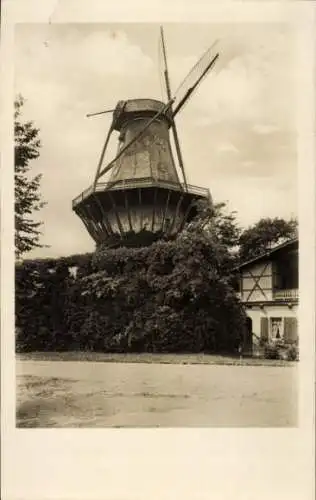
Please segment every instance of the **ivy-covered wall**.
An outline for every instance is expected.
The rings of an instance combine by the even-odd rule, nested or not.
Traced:
[[[16,267],[16,343],[18,351],[70,350],[170,352],[233,352],[242,336],[245,322],[244,312],[230,284],[230,278],[227,274],[227,252],[223,245],[216,243],[202,233],[183,233],[175,241],[160,241],[143,248],[123,248],[111,249],[99,247],[94,254],[72,256],[67,258],[26,261]]]

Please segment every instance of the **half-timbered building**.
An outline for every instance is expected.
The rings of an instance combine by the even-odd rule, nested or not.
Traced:
[[[260,256],[243,263],[238,267],[239,275],[239,297],[245,308],[248,320],[248,331],[257,338],[268,341],[283,340],[287,343],[298,342],[298,325],[297,316],[299,297],[298,274],[298,240],[294,239],[279,245]]]

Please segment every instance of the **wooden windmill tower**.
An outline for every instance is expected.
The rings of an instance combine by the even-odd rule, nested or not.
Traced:
[[[211,48],[206,51],[184,80],[173,97],[171,93],[163,31],[161,27],[161,43],[167,99],[167,103],[152,99],[136,99],[118,102],[115,109],[92,114],[87,116],[112,112],[113,118],[100,158],[93,185],[73,200],[73,209],[83,222],[96,244],[131,246],[140,246],[148,244],[162,237],[171,237],[179,233],[196,214],[196,201],[203,199],[212,204],[209,190],[187,184],[175,121],[175,117],[215,63],[219,55]],[[104,166],[104,158],[111,134],[115,131],[119,133],[117,154],[111,162]],[[178,174],[171,146],[170,130],[172,132],[178,165],[182,178],[182,182]],[[110,173],[107,182],[100,180],[106,173]]]

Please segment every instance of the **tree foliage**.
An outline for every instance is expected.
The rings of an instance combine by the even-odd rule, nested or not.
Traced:
[[[227,250],[234,253],[239,242],[241,231],[236,220],[236,211],[229,212],[226,202],[217,203],[212,206],[203,201],[197,202],[197,215],[187,227],[187,232],[200,232],[202,231],[210,237],[226,247]]]
[[[229,213],[225,204],[221,203],[211,207],[201,203],[198,208],[198,216],[177,238],[168,241],[160,240],[151,245],[138,248],[119,247],[114,250],[100,244],[94,254],[76,255],[58,259],[27,260],[17,265],[16,276],[17,349],[22,350],[69,350],[173,352],[233,352],[245,333],[245,313],[233,289],[234,277],[231,271],[241,255],[254,255],[283,238],[292,237],[296,229],[295,221],[287,223],[281,219],[261,220],[255,226],[242,233],[236,221],[235,213]],[[78,272],[72,273],[74,267]]]
[[[34,212],[38,211],[44,206],[39,189],[42,175],[30,176],[31,162],[39,157],[40,142],[39,135],[39,131],[31,121],[22,122],[21,116],[24,100],[20,96],[15,102],[14,128],[15,146],[15,242],[16,256],[19,258],[25,253],[36,247],[41,247],[40,240],[41,231],[40,233],[41,222],[34,221]]]
[[[223,265],[227,259],[227,248],[217,241],[212,241],[207,232],[193,230],[184,233],[172,241],[159,241],[148,247],[110,249],[100,246],[94,255],[81,261],[76,277],[69,275],[69,264],[74,261],[50,261],[32,262],[24,276],[36,270],[37,278],[26,282],[26,288],[31,287],[31,293],[26,294],[22,286],[18,285],[17,309],[19,333],[17,345],[19,349],[72,349],[104,351],[195,352],[232,352],[238,343],[243,331],[245,318],[242,308],[229,282],[229,274]],[[33,335],[40,328],[41,334],[39,338]],[[26,270],[27,261],[19,268]],[[87,269],[87,273],[80,271],[81,267]]]
[[[256,257],[260,255],[272,247],[278,244],[297,237],[298,224],[296,219],[292,219],[288,221],[281,218],[262,218],[258,222],[242,232],[239,239],[239,252],[240,260],[243,261]]]

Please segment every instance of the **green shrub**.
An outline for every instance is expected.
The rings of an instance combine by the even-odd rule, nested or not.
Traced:
[[[280,352],[279,347],[275,344],[271,343],[267,343],[264,348],[264,358],[267,359],[271,359],[275,360],[280,359]]]
[[[198,352],[233,352],[245,324],[245,314],[231,285],[231,277],[226,273],[228,257],[225,248],[202,233],[186,233],[171,241],[159,241],[145,248],[123,248],[110,249],[100,245],[93,256],[78,256],[54,260],[28,261],[17,267],[16,278],[16,324],[19,330],[17,337],[17,350],[71,350],[75,349],[99,351]],[[77,278],[72,277],[68,269],[73,266],[78,266]]]
[[[290,345],[287,349],[287,359],[290,361],[295,361],[299,360],[299,351],[297,346],[293,344],[294,345]]]
[[[298,348],[295,344],[287,345],[282,341],[278,341],[273,343],[266,343],[264,347],[264,357],[267,359],[280,359],[288,361],[295,361],[299,359],[299,353]]]

